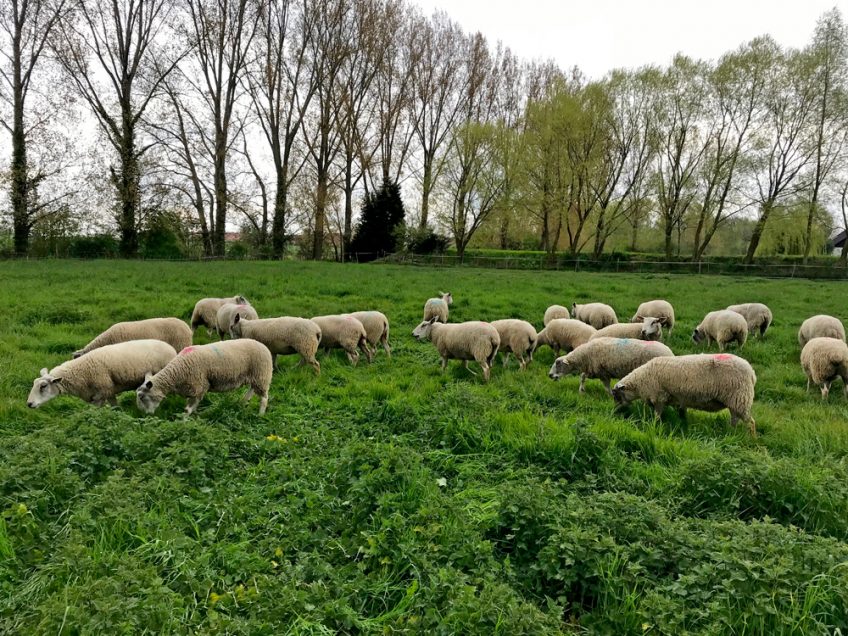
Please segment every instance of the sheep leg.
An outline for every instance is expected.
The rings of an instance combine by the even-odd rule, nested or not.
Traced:
[[[252,397],[253,397],[254,393],[254,388],[250,387],[248,390],[245,394],[243,398],[244,403],[245,402],[249,402]]]
[[[468,359],[463,361],[464,367],[470,374],[471,374],[475,376],[478,374],[469,368],[469,363]],[[483,364],[484,363],[480,363],[482,368]]]
[[[601,380],[603,384],[606,391],[611,398],[613,394],[612,391],[610,384],[610,379],[608,378],[601,378]]]
[[[267,391],[261,389],[257,389],[257,392],[260,396],[260,403],[259,414],[262,415],[266,412],[267,408],[268,400],[268,395]]]
[[[308,359],[304,361],[302,357],[299,364],[302,365],[307,362],[312,366],[315,371],[316,375],[320,376],[320,364],[314,356],[313,356]]]
[[[665,402],[658,401],[653,404],[656,419],[662,419],[662,414],[665,408]]]
[[[809,375],[807,378],[807,382],[806,393],[809,394],[811,386],[811,378]]]
[[[479,363],[482,369],[483,373],[483,377],[485,382],[488,382],[490,378],[490,367],[487,362],[484,361]]]
[[[213,329],[212,328],[207,326],[206,329],[207,337],[209,337],[211,338],[213,333]]]
[[[756,437],[756,427],[754,419],[751,417],[750,413],[739,413],[732,411],[731,412],[730,424],[734,427],[738,426],[738,421],[742,420],[747,423],[749,432],[752,437]]]
[[[369,347],[367,342],[362,342],[359,347],[365,355],[369,365],[372,361],[373,357],[373,353]]]
[[[119,406],[115,395],[111,395],[107,400],[109,405],[115,407]]]
[[[581,373],[580,378],[580,382],[578,391],[580,392],[578,393],[585,393],[585,385],[586,375],[585,373]]]
[[[447,357],[442,356],[441,361],[441,370],[443,374],[446,371],[447,363]]]
[[[275,353],[273,353],[272,356],[272,368],[276,370],[277,368],[277,363],[278,355]]]
[[[503,353],[503,367],[506,368],[508,363],[510,352],[506,351],[504,352]]]
[[[518,357],[521,371],[526,370],[527,362],[523,354],[519,353],[515,355]]]
[[[381,338],[381,341],[383,345],[385,351],[388,357],[391,357],[391,348],[389,344],[387,335],[384,334]]]
[[[828,398],[830,387],[831,382],[824,382],[821,387],[822,400],[823,399],[824,400]]]
[[[687,418],[687,408],[682,406],[677,408],[678,415],[681,420],[686,420]]]
[[[192,415],[196,410],[199,404],[202,399],[203,395],[189,398],[186,405],[185,412],[186,415]]]

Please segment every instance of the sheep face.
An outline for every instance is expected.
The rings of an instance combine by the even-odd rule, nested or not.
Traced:
[[[696,328],[693,332],[692,339],[695,343],[699,343],[705,339],[705,335],[702,329]]]
[[[440,292],[441,299],[448,305],[451,305],[453,301],[452,296],[450,292],[444,293],[446,292]]]
[[[242,337],[242,323],[240,314],[236,312],[229,327],[229,334],[231,338],[236,339]]]
[[[84,355],[84,351],[82,350],[76,350],[78,351],[74,351],[72,355],[72,359],[76,359]]]
[[[146,414],[150,415],[154,413],[164,398],[164,394],[153,387],[153,374],[146,374],[144,383],[136,390],[137,402],[138,409]]]
[[[621,409],[627,407],[634,401],[638,399],[638,395],[635,390],[619,382],[612,390],[612,393],[617,409]]]
[[[551,367],[548,374],[551,379],[555,381],[572,373],[574,370],[566,356],[562,356],[557,358]]]
[[[250,304],[248,300],[242,295],[239,295],[235,297],[235,304],[243,305],[248,305]]]
[[[432,326],[436,320],[435,316],[433,319],[420,323],[412,332],[413,337],[420,341],[426,341],[430,340]]]
[[[40,376],[34,380],[33,385],[27,400],[27,406],[30,408],[37,408],[52,399],[60,395],[60,391],[59,386],[61,382],[61,378],[56,378],[50,375],[45,367],[40,373]]]
[[[641,334],[641,338],[644,340],[657,340],[661,337],[662,331],[662,324],[659,319],[650,317],[644,319],[642,323]]]

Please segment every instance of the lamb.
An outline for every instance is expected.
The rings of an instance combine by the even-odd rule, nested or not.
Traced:
[[[568,352],[587,342],[596,331],[592,326],[574,319],[554,319],[537,335],[537,348],[544,345],[550,346],[558,357],[562,349]]]
[[[719,351],[724,351],[725,346],[735,340],[740,348],[745,344],[748,333],[748,325],[744,317],[734,311],[720,310],[708,313],[693,332],[692,339],[696,344],[706,339],[708,347],[714,341],[718,343]]]
[[[555,380],[573,373],[580,373],[579,393],[585,392],[585,381],[587,377],[601,380],[608,394],[613,395],[609,380],[623,377],[653,358],[674,356],[673,352],[665,345],[655,341],[624,338],[592,338],[588,343],[581,345],[568,354],[558,358],[553,364],[549,372],[549,377]]]
[[[366,330],[362,323],[351,315],[325,315],[310,319],[318,325],[322,333],[321,346],[324,350],[337,349],[343,349],[352,365],[356,367],[360,356],[357,348],[364,353],[369,364],[372,360],[372,354],[368,346]]]
[[[147,375],[136,391],[138,409],[147,414],[153,414],[164,398],[173,393],[187,398],[186,414],[191,415],[207,392],[225,392],[244,386],[250,387],[243,398],[248,402],[255,393],[260,397],[259,415],[265,414],[268,401],[268,393],[272,377],[273,365],[271,353],[265,345],[253,339],[240,339],[205,345],[191,346],[184,349],[157,373]]]
[[[727,310],[738,313],[745,318],[748,326],[749,335],[753,335],[758,330],[761,339],[774,320],[771,310],[765,305],[761,303],[747,303],[728,306]]]
[[[229,330],[233,338],[248,338],[259,341],[269,349],[272,355],[272,362],[276,368],[277,355],[300,354],[300,360],[298,366],[308,363],[314,368],[316,375],[320,375],[320,365],[315,356],[323,335],[318,325],[311,320],[295,317],[282,317],[266,319],[242,320],[240,314],[236,312]]]
[[[545,327],[553,320],[562,318],[567,319],[571,318],[569,311],[566,307],[559,305],[553,305],[548,307],[544,314],[543,323]]]
[[[798,334],[798,341],[802,348],[812,339],[818,337],[827,337],[839,339],[845,342],[846,338],[845,329],[841,321],[834,317],[827,315],[817,315],[807,319],[803,322]]]
[[[573,302],[572,309],[572,314],[575,319],[588,324],[597,329],[601,329],[612,324],[619,323],[614,310],[611,306],[601,303],[591,303],[579,305]]]
[[[827,399],[832,382],[838,378],[842,378],[844,393],[848,399],[848,345],[840,339],[829,337],[818,337],[808,340],[801,353],[801,364],[807,377],[807,391],[809,393],[811,381],[821,388],[822,399]]]
[[[731,417],[730,422],[734,426],[741,420],[747,422],[752,436],[756,435],[755,421],[751,415],[756,379],[756,375],[749,362],[737,356],[722,353],[718,354],[701,354],[656,358],[639,367],[620,380],[612,391],[618,408],[625,407],[635,400],[643,400],[654,408],[656,416],[660,418],[666,405],[676,406],[681,416],[685,417],[687,407],[711,412],[729,409]]]
[[[449,312],[448,307],[453,301],[451,293],[440,292],[440,297],[428,299],[425,304],[422,322],[425,322],[435,317],[442,323],[447,323]]]
[[[177,318],[155,318],[151,319],[116,323],[103,332],[83,348],[71,354],[74,359],[104,346],[135,340],[144,340],[149,339],[160,340],[169,344],[176,352],[192,343],[192,331],[183,321]]]
[[[196,332],[197,328],[201,325],[207,327],[207,334],[211,335],[212,331],[217,325],[217,312],[224,304],[250,304],[248,300],[242,295],[225,298],[205,298],[200,300],[196,303],[192,314],[191,323],[192,333]]]
[[[607,326],[597,331],[591,336],[590,340],[606,337],[617,338],[626,338],[646,340],[660,340],[662,337],[662,324],[660,319],[652,317],[645,317],[641,323],[619,323]]]
[[[149,372],[156,373],[166,366],[177,354],[171,344],[155,339],[143,339],[102,346],[78,358],[65,362],[49,371],[44,367],[34,382],[27,400],[28,407],[37,408],[52,399],[61,395],[71,395],[98,406],[106,404],[117,405],[116,394],[135,389]]]
[[[526,321],[513,319],[494,320],[491,324],[498,332],[500,339],[500,345],[499,349],[503,354],[503,363],[506,367],[510,353],[514,354],[519,360],[521,370],[525,370],[528,362],[532,360],[533,355],[537,342],[537,334],[533,325]],[[525,360],[525,354],[529,359]]]
[[[671,336],[675,322],[675,315],[673,306],[666,300],[657,299],[640,304],[631,321],[635,323],[642,322],[644,318],[650,317],[659,319],[663,327],[668,327],[668,335]]]
[[[469,360],[476,360],[482,369],[484,380],[489,381],[491,367],[500,345],[500,334],[490,323],[476,321],[452,324],[439,323],[436,316],[428,321],[424,321],[415,328],[412,335],[420,341],[431,340],[441,356],[441,370],[445,371],[448,359],[457,359],[462,360],[467,370]]]
[[[242,320],[254,320],[259,318],[258,314],[252,306],[248,304],[225,303],[218,310],[216,316],[216,328],[218,336],[222,341],[228,333],[231,337],[230,328],[234,321],[235,316],[239,315]]]
[[[391,357],[391,348],[388,341],[389,335],[389,322],[386,316],[382,313],[378,311],[361,311],[348,314],[360,321],[365,328],[367,341],[373,348],[376,353],[377,343],[382,343],[384,349],[388,357]]]

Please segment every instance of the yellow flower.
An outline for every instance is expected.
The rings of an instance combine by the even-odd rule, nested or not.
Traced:
[[[282,557],[283,553],[283,550],[279,547],[277,547],[274,553],[277,558]]]
[[[296,443],[299,442],[299,438],[298,436],[294,436],[292,439],[292,441]]]
[[[17,507],[17,511],[18,515],[22,516],[28,513],[28,509],[26,505],[23,503],[19,503]]]
[[[218,602],[222,597],[222,596],[214,592],[211,592],[209,597],[212,604],[214,604]]]
[[[268,434],[270,435],[266,436],[266,440],[271,441],[275,441],[280,439],[277,435],[273,434]]]
[[[273,568],[277,568],[279,565],[280,564],[276,561],[272,560],[271,563]]]
[[[650,629],[651,627],[651,625],[647,623],[643,623],[642,626],[641,625],[643,631],[646,631]]]

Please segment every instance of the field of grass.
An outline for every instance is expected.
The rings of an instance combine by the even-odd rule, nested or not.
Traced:
[[[105,262],[8,262],[0,264],[0,492],[0,634],[236,633],[241,634],[845,634],[848,618],[848,405],[838,385],[824,404],[817,391],[806,396],[796,337],[799,322],[815,312],[846,316],[848,288],[844,283],[723,278],[583,274],[296,263],[159,263]],[[675,304],[679,321],[669,345],[678,353],[697,351],[688,334],[705,312],[734,302],[763,301],[773,308],[776,323],[764,341],[750,341],[741,352],[757,370],[756,439],[728,426],[728,412],[653,420],[643,408],[618,416],[598,381],[590,381],[580,397],[575,376],[555,384],[546,377],[554,354],[543,348],[525,373],[498,365],[488,386],[453,362],[442,376],[434,347],[410,338],[425,299],[442,290],[454,293],[451,321],[521,317],[538,325],[547,305],[594,300],[610,302],[625,317],[643,300],[664,296]],[[98,409],[73,398],[59,398],[37,410],[26,409],[25,398],[40,367],[53,367],[114,321],[166,315],[188,318],[197,298],[244,293],[262,315],[311,315],[360,309],[382,309],[391,319],[394,356],[352,368],[340,352],[323,357],[320,378],[288,356],[274,379],[267,415],[241,403],[241,392],[208,395],[194,418],[182,418],[183,399],[169,397],[154,417],[141,416],[130,392],[119,398],[120,409]]]

